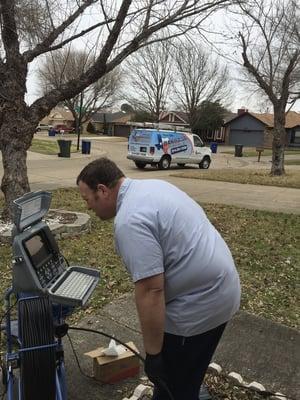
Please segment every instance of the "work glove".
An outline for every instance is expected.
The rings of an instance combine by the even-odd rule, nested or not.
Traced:
[[[163,359],[161,353],[159,353],[155,355],[151,355],[146,353],[146,356],[144,368],[145,372],[149,379],[154,385],[161,386],[161,382],[166,383],[166,379],[167,379],[164,367]]]

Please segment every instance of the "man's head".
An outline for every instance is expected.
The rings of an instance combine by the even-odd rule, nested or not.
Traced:
[[[114,162],[106,158],[100,158],[93,161],[83,168],[78,177],[77,182],[82,198],[86,201],[88,209],[92,209],[98,217],[104,220],[112,218],[116,215],[116,205],[119,188],[125,177],[122,171],[118,168]]]

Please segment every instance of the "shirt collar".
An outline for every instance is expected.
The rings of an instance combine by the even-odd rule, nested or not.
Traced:
[[[117,199],[117,203],[116,212],[118,213],[119,210],[121,206],[123,200],[125,196],[128,189],[132,182],[132,179],[128,178],[125,178],[125,179],[122,183],[119,189]]]

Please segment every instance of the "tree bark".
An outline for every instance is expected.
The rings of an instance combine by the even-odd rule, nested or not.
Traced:
[[[10,220],[12,216],[12,205],[14,200],[25,193],[30,191],[29,181],[28,181],[26,160],[27,158],[27,152],[25,148],[21,148],[18,143],[14,142],[8,144],[1,149],[3,166],[4,172],[1,185],[1,190],[3,191],[6,205],[2,213],[2,218],[5,220]]]
[[[284,154],[286,138],[285,121],[286,120],[284,108],[278,109],[274,106],[274,128],[273,132],[272,153],[272,161],[271,176],[280,176],[285,174],[284,161]]]

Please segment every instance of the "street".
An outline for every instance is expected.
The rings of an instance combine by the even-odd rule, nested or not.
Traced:
[[[126,158],[127,152],[127,139],[112,137],[92,137],[91,142],[91,155],[85,155],[78,153],[72,153],[70,158],[61,158],[54,155],[45,155],[29,152],[27,161],[29,181],[31,186],[31,190],[51,190],[61,187],[74,187],[76,183],[76,178],[83,167],[92,160],[102,156],[107,156],[116,162],[126,176],[131,178],[150,179],[164,179],[174,184],[189,194],[197,201],[201,203],[205,202],[239,206],[248,208],[284,212],[300,213],[300,193],[299,189],[280,187],[242,184],[198,179],[191,179],[172,177],[172,173],[183,172],[174,166],[165,171],[154,169],[148,166],[143,170],[137,169],[134,163]],[[212,155],[211,169],[240,168],[270,169],[270,159],[264,159],[259,164],[255,158],[235,158],[231,154],[218,153]],[[45,135],[37,135],[38,138],[56,141],[57,137],[49,137]],[[198,170],[197,166],[189,166],[184,169],[190,168]],[[1,164],[0,172],[2,176],[2,166]],[[65,134],[64,138],[71,138]],[[76,140],[72,136],[73,144]]]

